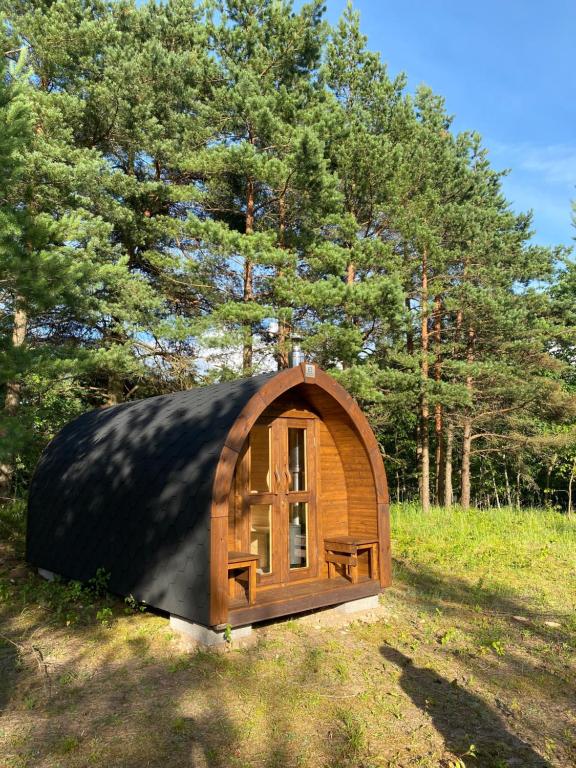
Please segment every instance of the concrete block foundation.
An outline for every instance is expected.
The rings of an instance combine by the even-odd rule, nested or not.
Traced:
[[[374,595],[343,603],[334,608],[335,613],[346,614],[350,614],[365,611],[373,610],[379,607],[379,595]]]
[[[225,630],[219,631],[181,618],[176,616],[170,615],[170,627],[177,632],[198,643],[208,647],[224,647],[228,641],[233,642],[240,640],[244,640],[250,637],[252,633],[252,625],[231,629],[227,638]]]
[[[56,574],[48,570],[42,568],[38,568],[37,571],[39,576],[43,578],[48,581],[54,581],[56,577]]]

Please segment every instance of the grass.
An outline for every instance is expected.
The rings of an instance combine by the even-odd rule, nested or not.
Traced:
[[[434,509],[424,517],[416,505],[404,505],[393,510],[394,554],[398,566],[397,575],[404,580],[420,580],[420,588],[426,588],[422,572],[423,565],[430,582],[428,586],[433,590],[435,581],[439,580],[446,595],[446,574],[450,574],[456,597],[465,598],[461,591],[471,591],[470,599],[481,606],[508,597],[513,601],[519,597],[530,607],[572,613],[576,612],[576,526],[574,521],[553,511],[504,509],[490,510]],[[457,587],[459,579],[462,583],[462,589]]]
[[[24,500],[18,500],[8,504],[0,504],[0,541],[11,542],[18,549],[19,554],[23,554],[23,547],[25,532],[25,522],[26,506]]]
[[[557,514],[539,511],[433,510],[425,516],[413,505],[393,509],[394,584],[373,616],[347,624],[320,613],[258,628],[256,646],[223,654],[186,650],[164,619],[103,595],[101,580],[86,587],[74,584],[48,584],[31,573],[22,562],[22,509],[0,509],[0,765],[4,768],[130,768],[152,767],[301,768],[440,768],[576,766],[576,524]]]

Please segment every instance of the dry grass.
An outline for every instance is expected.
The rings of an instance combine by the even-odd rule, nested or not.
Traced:
[[[222,766],[228,768],[277,767],[482,766],[576,766],[576,621],[574,616],[576,527],[559,517],[532,514],[522,519],[510,511],[489,519],[480,512],[445,514],[435,510],[425,520],[411,507],[395,513],[396,581],[382,598],[384,607],[378,620],[335,626],[318,615],[259,628],[255,647],[222,654],[185,651],[162,617],[130,612],[117,602],[107,604],[87,593],[79,596],[46,586],[24,568],[16,553],[19,542],[3,544],[0,568],[0,666],[0,767],[5,768],[118,768]]]

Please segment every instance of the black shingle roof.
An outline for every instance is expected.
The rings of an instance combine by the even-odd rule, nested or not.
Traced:
[[[210,508],[213,477],[227,434],[247,402],[274,373],[147,399],[86,413],[66,426],[46,448],[36,469],[30,488],[27,545],[27,559],[33,564],[69,578],[89,580],[100,567],[110,574],[110,588],[119,594],[132,595],[166,611],[207,624],[209,601]]]

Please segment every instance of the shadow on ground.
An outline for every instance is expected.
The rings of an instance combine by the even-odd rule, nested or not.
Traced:
[[[10,603],[0,602],[0,659],[3,683],[0,687],[0,751],[2,768],[146,768],[244,768],[248,765],[266,768],[287,768],[308,765],[309,752],[314,751],[320,765],[349,766],[347,743],[341,735],[336,716],[324,711],[322,723],[306,715],[315,681],[301,688],[295,683],[296,661],[288,658],[283,648],[261,646],[243,651],[221,654],[199,650],[185,651],[177,638],[172,635],[165,620],[149,614],[124,615],[124,605],[109,601],[114,613],[109,627],[93,621],[66,626],[66,621],[28,595],[23,603],[23,591],[43,588],[45,584],[27,572],[13,588]],[[42,651],[50,681],[49,688],[32,650],[35,646]],[[5,577],[15,565],[11,557],[3,561]],[[297,637],[298,653],[305,655],[304,643]],[[22,653],[6,641],[7,637],[19,643]]]
[[[472,750],[476,755],[469,762],[479,768],[494,768],[498,766],[522,766],[533,768],[546,768],[550,765],[528,745],[510,732],[498,714],[489,708],[481,698],[463,689],[454,681],[448,681],[432,669],[414,666],[411,658],[389,645],[383,645],[379,651],[389,664],[396,665],[401,672],[399,684],[415,705],[430,717],[436,730],[442,735],[447,749],[455,755],[465,756]]]

